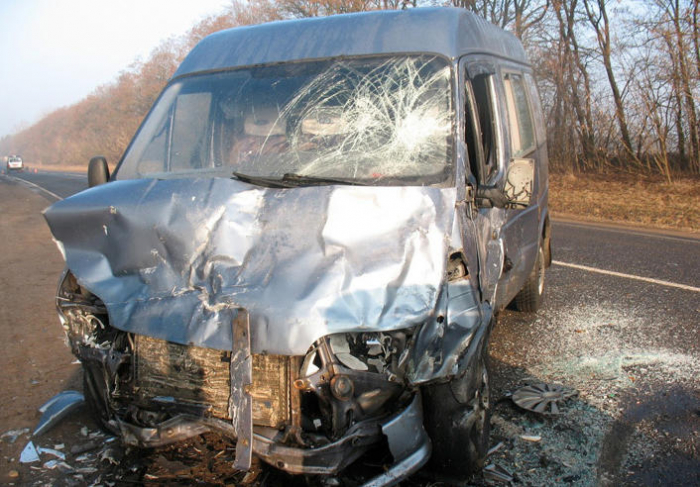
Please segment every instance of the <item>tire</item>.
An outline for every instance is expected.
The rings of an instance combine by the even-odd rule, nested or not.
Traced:
[[[535,312],[540,308],[543,299],[545,283],[545,259],[543,247],[541,245],[538,250],[536,261],[534,266],[524,286],[514,298],[514,302],[516,309],[522,312]]]
[[[487,455],[489,443],[491,407],[490,401],[489,374],[486,355],[487,351],[483,348],[482,355],[476,362],[476,366],[472,368],[463,376],[448,383],[428,386],[423,391],[423,397],[425,416],[425,426],[433,444],[433,451],[428,468],[439,478],[464,481],[476,473],[481,472]]]
[[[89,412],[101,428],[107,432],[114,433],[114,427],[109,425],[110,415],[110,411],[106,397],[107,393],[101,371],[98,366],[88,366],[83,363],[83,391],[86,405]]]

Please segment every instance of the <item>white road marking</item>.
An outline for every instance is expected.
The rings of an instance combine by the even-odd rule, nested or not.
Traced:
[[[692,286],[681,284],[650,278],[601,269],[582,265],[558,261],[552,261],[552,264],[560,266],[566,267],[607,275],[626,278],[655,284],[670,287],[696,292],[700,292],[700,288]]]
[[[50,195],[59,200],[59,201],[64,199],[56,194],[34,183],[24,179],[12,177],[14,180],[22,182],[32,186]]]

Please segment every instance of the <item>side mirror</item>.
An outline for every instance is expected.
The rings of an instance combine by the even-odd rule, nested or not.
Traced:
[[[530,205],[533,190],[535,173],[535,163],[533,159],[512,159],[507,172],[504,190],[508,203],[511,207],[526,207]]]
[[[524,208],[530,205],[533,190],[535,173],[535,163],[533,159],[514,159],[510,162],[502,190],[497,183],[491,186],[487,185],[478,186],[476,192],[476,200],[477,206],[484,208]]]
[[[91,158],[88,168],[88,184],[90,188],[108,182],[110,174],[106,159],[102,156],[98,156]]]

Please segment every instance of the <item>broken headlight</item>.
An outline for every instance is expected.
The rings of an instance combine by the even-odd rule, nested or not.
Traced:
[[[409,395],[406,390],[404,379],[409,353],[410,334],[404,330],[395,332],[347,333],[330,335],[317,341],[303,359],[298,377],[293,386],[301,392],[302,420],[302,429],[323,432],[332,439],[338,439],[353,425],[360,421],[371,418],[378,418],[398,410]]]
[[[57,298],[57,307],[60,321],[64,329],[71,348],[76,352],[79,345],[102,349],[110,348],[111,330],[104,324],[108,323],[107,311],[101,300],[78,284],[72,273],[66,272],[59,286]]]

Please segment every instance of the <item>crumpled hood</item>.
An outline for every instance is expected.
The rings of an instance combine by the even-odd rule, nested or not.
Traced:
[[[324,186],[283,189],[262,188],[230,179],[183,179],[161,180],[140,179],[110,183],[79,193],[48,208],[44,215],[71,271],[82,285],[101,298],[108,309],[111,325],[119,329],[184,344],[231,350],[231,310],[246,308],[250,316],[252,351],[303,356],[317,338],[337,332],[393,330],[423,323],[433,312],[442,283],[455,202],[455,190],[424,187],[380,187]]]

